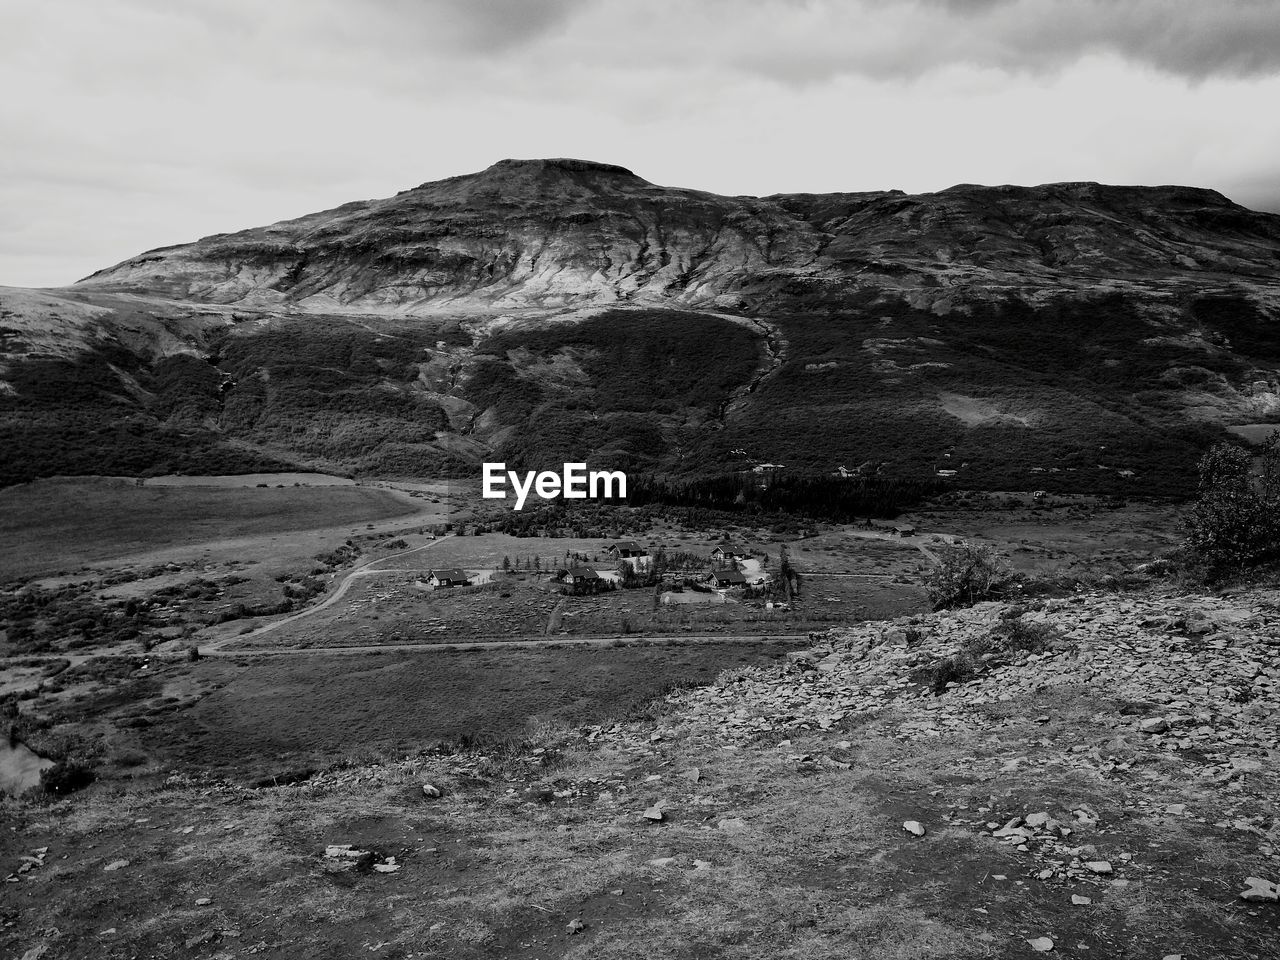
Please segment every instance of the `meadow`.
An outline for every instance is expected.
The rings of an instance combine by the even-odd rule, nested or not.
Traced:
[[[386,490],[347,486],[239,488],[141,486],[131,480],[83,478],[39,481],[0,490],[0,582],[79,569],[82,565],[164,548],[245,537],[266,537],[291,531],[384,521],[416,513],[416,505]]]
[[[310,767],[417,752],[442,741],[518,739],[536,724],[572,726],[640,712],[650,700],[676,687],[707,683],[725,669],[768,662],[783,656],[794,644],[738,644],[710,642],[680,646],[629,646],[614,648],[541,648],[534,650],[453,651],[248,658],[241,662],[208,659],[190,667],[191,680],[212,691],[195,705],[136,731],[141,748],[162,762],[249,779]]]

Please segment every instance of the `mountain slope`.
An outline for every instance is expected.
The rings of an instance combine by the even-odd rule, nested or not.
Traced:
[[[952,475],[962,485],[1175,493],[1187,489],[1199,451],[1232,427],[1280,420],[1280,217],[1246,210],[1209,189],[1068,183],[1029,187],[963,185],[927,195],[886,192],[737,198],[657,186],[620,167],[574,160],[502,161],[483,171],[285,222],[144,253],[58,291],[0,290],[0,439],[11,450],[0,483],[53,473],[236,470],[283,464],[384,475],[475,475],[480,459],[503,459],[533,467],[581,458],[636,470],[704,474],[766,461],[823,473],[868,462],[904,478]]]
[[[938,193],[909,196],[897,191],[858,194],[731,197],[655,186],[620,167],[569,160],[507,161],[476,174],[422,185],[386,200],[355,203],[291,221],[152,251],[95,274],[81,284],[203,301],[293,304],[319,309],[404,310],[459,303],[500,307],[577,305],[589,302],[631,301],[706,304],[738,294],[764,292],[788,279],[861,280],[911,275],[915,284],[971,282],[1078,284],[1095,280],[1205,279],[1217,275],[1273,281],[1280,270],[1280,217],[1245,210],[1213,191],[1179,187],[1108,187],[1087,182],[1028,188],[959,186]]]

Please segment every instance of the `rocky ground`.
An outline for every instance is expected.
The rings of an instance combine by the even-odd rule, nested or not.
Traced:
[[[6,872],[0,948],[16,957],[304,956],[311,957],[920,957],[1271,958],[1280,942],[1280,761],[1280,594],[1257,591],[1233,597],[1093,594],[1023,605],[997,604],[826,633],[785,666],[734,670],[709,687],[677,692],[630,721],[569,731],[545,731],[518,746],[431,753],[375,766],[332,770],[298,784],[262,789],[175,777],[159,792],[89,793],[48,806],[9,805],[0,850]]]

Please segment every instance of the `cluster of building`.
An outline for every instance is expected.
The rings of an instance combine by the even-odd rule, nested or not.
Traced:
[[[727,540],[715,546],[710,554],[711,569],[704,576],[706,583],[717,591],[726,591],[747,586],[750,581],[739,566],[750,559],[750,553]],[[592,592],[602,587],[607,577],[589,565],[575,561],[553,571],[553,581],[571,588],[576,592]],[[613,560],[626,563],[636,573],[645,573],[652,563],[652,557],[647,549],[634,540],[622,540],[610,544],[605,551]],[[472,577],[460,568],[431,569],[426,581],[432,588],[437,589],[472,585]],[[762,575],[755,582],[765,579]]]

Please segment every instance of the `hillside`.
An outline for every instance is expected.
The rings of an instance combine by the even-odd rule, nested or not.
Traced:
[[[869,193],[732,197],[655,185],[620,167],[574,160],[501,161],[486,170],[292,220],[143,253],[63,289],[0,289],[0,442],[22,453],[6,462],[0,484],[58,473],[226,472],[293,467],[393,476],[472,475],[483,458],[543,466],[581,458],[634,470],[703,473],[767,462],[829,473],[841,465],[880,464],[885,474],[919,479],[954,470],[961,486],[1176,494],[1186,490],[1198,451],[1233,428],[1280,421],[1280,216],[1250,211],[1207,189],[1067,183],[1030,187],[961,185],[933,194]]]
[[[1276,810],[1280,611],[1273,591],[1236,596],[1086,594],[1019,608],[997,605],[831,631],[786,666],[739,668],[708,686],[674,694],[613,723],[542,731],[520,744],[443,748],[387,762],[340,766],[298,782],[253,786],[193,775],[175,775],[157,792],[103,793],[16,811],[18,831],[0,834],[0,848],[24,905],[0,943],[33,957],[260,954],[285,956],[620,957],[959,958],[1032,956],[1265,958],[1274,956],[1280,874],[1280,821]],[[935,684],[939,664],[959,653],[984,651],[978,675],[960,684]]]

